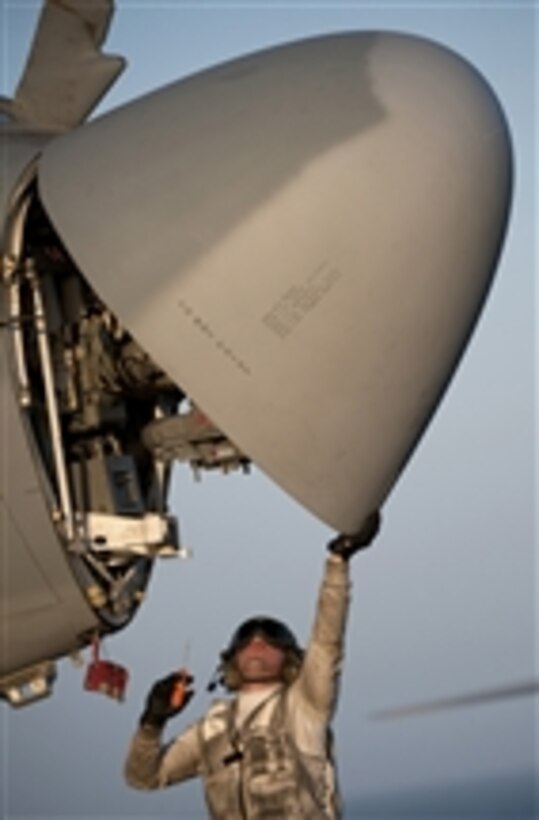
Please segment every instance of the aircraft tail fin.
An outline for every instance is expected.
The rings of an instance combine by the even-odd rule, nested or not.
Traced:
[[[29,57],[13,101],[3,100],[2,109],[17,121],[32,125],[39,129],[60,131],[75,127],[85,120],[126,66],[125,58],[103,54],[101,47],[108,31],[113,12],[113,0],[95,0],[91,4],[84,0],[46,0],[39,21]]]

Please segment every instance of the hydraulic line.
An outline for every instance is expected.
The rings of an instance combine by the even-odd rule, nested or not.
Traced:
[[[65,528],[65,536],[69,542],[73,542],[75,533],[74,519],[63,448],[58,405],[54,383],[52,360],[48,341],[47,324],[42,295],[33,260],[29,258],[26,262],[26,277],[32,291],[35,327],[36,331],[39,355],[43,377],[48,420],[60,503],[60,512]]]

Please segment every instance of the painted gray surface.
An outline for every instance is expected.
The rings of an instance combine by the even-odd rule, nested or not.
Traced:
[[[159,9],[132,2],[121,6],[111,31],[110,50],[127,54],[131,64],[106,103],[111,106],[219,60],[297,36],[344,29],[394,28],[433,37],[458,50],[486,74],[507,110],[515,142],[515,205],[499,272],[478,331],[437,416],[386,505],[384,527],[377,545],[353,567],[354,594],[341,700],[336,723],[341,780],[350,818],[399,817],[460,818],[534,818],[533,780],[537,769],[537,716],[533,701],[506,702],[381,726],[367,719],[370,712],[398,704],[449,696],[527,679],[537,673],[535,488],[535,250],[536,212],[534,208],[536,132],[534,128],[536,15],[530,4],[395,3],[381,8],[294,3],[289,6],[215,4],[205,9],[168,4]],[[192,562],[161,564],[152,583],[149,599],[130,628],[107,643],[109,655],[131,667],[131,682],[125,706],[82,692],[82,672],[63,662],[55,697],[26,712],[0,711],[3,810],[6,818],[59,818],[180,817],[192,820],[205,817],[198,783],[151,796],[132,792],[122,783],[121,770],[126,744],[150,681],[183,659],[186,640],[191,644],[190,663],[197,677],[198,693],[187,715],[170,727],[172,732],[200,714],[208,700],[203,691],[219,651],[238,621],[261,608],[287,619],[302,641],[307,637],[325,540],[332,534],[261,476],[210,477],[195,485],[186,471],[178,470],[171,503],[181,519],[184,541],[195,549]],[[8,92],[18,80],[18,62],[28,45],[35,9],[2,7],[10,34]]]
[[[40,194],[54,225],[86,278],[155,360],[262,470],[325,522],[340,531],[353,532],[384,501],[447,382],[490,283],[503,237],[511,186],[511,153],[503,115],[485,82],[464,61],[431,42],[393,34],[355,33],[300,42],[247,57],[172,85],[56,141],[46,148],[38,173]]]
[[[96,620],[83,595],[62,552],[51,518],[50,501],[44,479],[36,470],[38,459],[34,452],[15,399],[15,392],[7,352],[6,331],[2,330],[0,342],[0,426],[2,447],[0,461],[0,552],[2,609],[0,615],[0,634],[2,650],[0,657],[0,675],[12,673],[37,662],[70,652],[77,643],[78,634],[95,627]]]

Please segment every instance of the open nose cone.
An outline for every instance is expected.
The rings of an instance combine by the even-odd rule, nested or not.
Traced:
[[[492,279],[506,226],[511,184],[511,151],[505,120],[490,89],[470,65],[444,48],[422,39],[391,33],[352,33],[298,42],[235,60],[163,88],[54,141],[44,152],[39,171],[40,194],[55,227],[83,274],[139,342],[225,433],[287,492],[338,531],[355,531],[371,510],[381,505],[424,429],[462,353]]]

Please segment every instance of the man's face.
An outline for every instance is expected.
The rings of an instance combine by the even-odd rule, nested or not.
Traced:
[[[284,650],[267,642],[262,634],[255,633],[244,646],[237,650],[234,659],[235,665],[242,678],[242,688],[252,689],[278,682],[282,679],[282,673],[286,658],[286,654]]]

